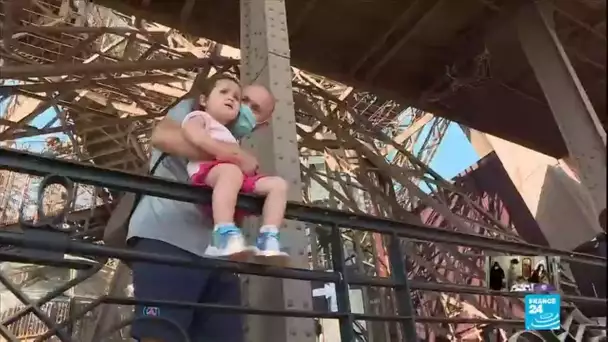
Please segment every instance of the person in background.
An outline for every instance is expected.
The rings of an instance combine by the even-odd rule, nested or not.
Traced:
[[[210,242],[213,223],[195,204],[148,196],[143,196],[130,220],[127,242],[131,249],[148,253],[165,254],[195,259],[207,256],[207,248]],[[131,265],[133,277],[134,297],[140,300],[158,300],[203,303],[240,306],[241,302],[239,277],[232,273],[209,269],[194,269],[135,261]],[[193,95],[171,109],[165,118],[156,125],[151,136],[152,152],[150,166],[154,164],[163,152],[167,154],[153,175],[181,182],[188,182],[187,160],[202,160],[212,158],[235,158],[243,171],[252,172],[259,167],[255,157],[240,149],[238,145],[207,139],[203,150],[196,148],[183,137],[180,124],[186,115],[197,106],[198,94]],[[137,320],[132,324],[131,333],[134,339],[141,342],[170,342],[182,340],[170,323],[144,319],[152,315],[175,323],[187,333],[192,341],[243,342],[242,316],[234,314],[216,314],[203,310],[158,306],[147,306],[137,305],[134,313]],[[242,104],[258,115],[269,117],[274,110],[275,99],[266,88],[260,85],[251,85],[243,88]]]
[[[548,281],[547,272],[546,272],[544,264],[540,263],[536,268],[529,279],[529,282],[537,284],[543,283],[547,283]]]
[[[490,271],[490,289],[497,291],[501,290],[503,288],[504,284],[505,273],[504,271],[500,266],[498,262],[494,262],[494,263]]]
[[[507,274],[507,289],[510,289],[516,282],[518,275],[517,269],[519,265],[519,260],[514,258],[510,260],[510,263],[509,268]]]

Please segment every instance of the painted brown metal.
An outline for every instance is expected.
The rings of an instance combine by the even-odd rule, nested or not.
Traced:
[[[481,205],[489,212],[496,215],[502,223],[514,228],[520,236],[527,242],[540,245],[548,245],[547,240],[502,165],[496,154],[492,152],[484,157],[477,163],[454,178],[454,182],[467,191],[467,195]],[[572,262],[569,265],[581,295],[595,297],[606,297],[606,287],[607,281],[605,268],[598,267]],[[578,247],[574,251],[606,257],[606,248],[605,233],[595,239]],[[448,222],[430,208],[420,207],[418,211],[424,223],[433,226],[448,227]],[[595,306],[588,306],[582,305],[577,307],[588,317],[604,317],[607,311]],[[462,204],[458,199],[451,203],[451,209],[456,212]]]
[[[488,2],[475,0],[455,1],[328,1],[307,2],[288,0],[286,6],[293,65],[309,71],[428,111],[476,129],[520,144],[558,158],[567,154],[562,138],[540,89],[523,54],[510,20],[512,8],[503,6],[504,1],[495,1],[493,6],[487,6]],[[555,4],[562,10],[556,13],[557,32],[567,45],[584,84],[598,113],[605,113],[605,39],[586,28],[605,22],[605,11],[574,0],[561,0]],[[197,2],[185,23],[180,10],[184,2],[147,1],[145,6],[139,1],[95,0],[100,4],[131,14],[140,16],[233,46],[239,46],[238,0]]]
[[[495,215],[502,223],[514,229],[521,238],[530,243],[548,246],[547,240],[505,170],[496,154],[492,152],[484,157],[474,165],[454,178],[454,182],[465,190],[468,196],[490,213]],[[428,208],[420,207],[418,211],[424,223],[433,226],[444,226],[448,223],[444,218]],[[463,206],[462,201],[457,198],[451,202],[451,208],[457,211],[459,206]]]

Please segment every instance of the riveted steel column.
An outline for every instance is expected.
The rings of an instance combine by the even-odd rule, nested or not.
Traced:
[[[576,163],[582,184],[588,189],[595,206],[594,212],[597,216],[606,206],[606,134],[588,97],[554,29],[553,16],[554,12],[549,2],[533,2],[523,6],[515,18],[515,23],[521,44],[531,66],[542,89],[563,137],[570,155]]]
[[[258,156],[263,173],[280,175],[288,181],[290,186],[289,200],[302,201],[299,154],[296,137],[295,115],[291,85],[292,77],[286,13],[284,0],[241,0],[241,79],[244,84],[255,83],[266,86],[276,98],[275,114],[269,126],[259,130],[250,138],[243,142],[243,146],[252,149]],[[251,276],[243,279],[243,294],[244,304],[254,307],[312,310],[312,298],[310,282],[290,280],[277,280]],[[314,324],[313,319],[249,316],[246,322],[246,342],[311,342],[315,341]],[[303,223],[287,220],[281,230],[283,244],[292,257],[293,267],[308,268],[308,258],[306,250],[308,243]]]

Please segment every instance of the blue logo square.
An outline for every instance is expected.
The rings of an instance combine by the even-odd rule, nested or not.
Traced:
[[[561,325],[560,309],[561,305],[561,298],[559,294],[535,294],[531,295],[526,295],[524,299],[525,303],[525,330],[556,330],[560,329]]]

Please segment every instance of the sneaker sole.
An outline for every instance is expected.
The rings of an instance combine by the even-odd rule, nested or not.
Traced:
[[[251,260],[257,253],[257,249],[247,248],[243,249],[243,250],[230,253],[231,254],[219,255],[222,257],[227,258],[231,261],[240,262],[247,262]]]
[[[281,252],[268,252],[260,251],[255,254],[255,261],[258,263],[271,266],[288,267],[290,264],[291,258],[287,253]]]

